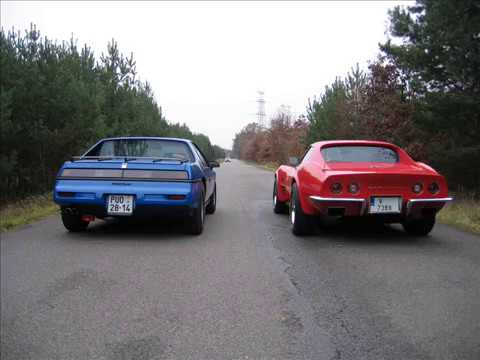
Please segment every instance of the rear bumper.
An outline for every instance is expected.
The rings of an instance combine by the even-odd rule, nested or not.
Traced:
[[[124,195],[132,195],[134,198],[134,205],[133,216],[144,216],[173,213],[190,213],[192,209],[198,207],[199,192],[202,186],[202,182],[184,182],[174,181],[170,182],[138,181],[120,182],[104,181],[100,180],[96,181],[76,180],[57,180],[54,191],[54,201],[59,205],[65,208],[73,208],[99,217],[103,217],[107,216],[107,199],[109,195],[119,194]],[[185,198],[177,200],[169,199],[169,195],[181,195]]]
[[[358,216],[371,215],[368,213],[369,199],[363,198],[335,198],[316,196],[309,196],[309,198],[318,212],[324,215],[343,216]],[[423,198],[403,200],[402,205],[401,213],[395,215],[404,217],[411,216],[419,216],[426,211],[435,212],[439,211],[447,202],[453,201],[453,197],[445,197],[441,198]]]
[[[415,199],[411,199],[407,201],[405,215],[408,216],[413,216],[418,215],[425,209],[433,209],[438,211],[448,202],[454,201],[452,197],[446,197],[444,198],[435,198]]]

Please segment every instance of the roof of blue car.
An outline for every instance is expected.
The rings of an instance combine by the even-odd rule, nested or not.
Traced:
[[[161,140],[181,141],[183,142],[191,142],[191,140],[189,139],[178,138],[170,137],[158,137],[138,136],[126,136],[124,137],[113,137],[101,139],[101,141],[110,140],[127,140],[131,139],[138,140],[142,139]]]

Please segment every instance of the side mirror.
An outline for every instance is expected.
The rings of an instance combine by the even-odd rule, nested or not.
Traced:
[[[289,157],[289,165],[295,167],[299,164],[299,161],[297,157]]]
[[[220,167],[220,164],[216,161],[209,161],[208,165],[209,165],[210,168],[216,168]]]

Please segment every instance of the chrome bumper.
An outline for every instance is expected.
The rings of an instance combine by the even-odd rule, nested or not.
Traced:
[[[310,196],[310,199],[320,202],[347,202],[362,203],[366,201],[365,199],[359,198],[329,198],[317,196]]]
[[[361,211],[362,216],[365,212],[367,203],[367,199],[359,198],[332,198],[316,196],[309,196],[309,198],[315,202],[321,203],[326,202],[349,203],[358,203],[362,204]],[[434,198],[412,199],[408,200],[406,206],[406,215],[409,215],[413,206],[416,204],[423,204],[440,203],[444,203],[453,201],[453,197],[449,197],[445,198]]]
[[[448,197],[446,198],[433,198],[415,199],[411,199],[407,201],[406,211],[406,215],[409,215],[413,206],[417,204],[425,204],[438,203],[442,203],[442,205],[445,203],[453,201],[453,197]]]
[[[309,198],[315,202],[321,203],[323,202],[327,202],[348,203],[352,203],[361,204],[361,208],[360,213],[362,216],[365,212],[367,203],[366,199],[360,198],[332,198],[316,196],[309,196]]]

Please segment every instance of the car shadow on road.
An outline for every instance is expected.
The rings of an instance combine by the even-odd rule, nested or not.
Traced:
[[[108,219],[106,220],[97,220],[93,223],[91,223],[85,232],[69,234],[78,238],[99,240],[100,239],[123,240],[127,241],[132,240],[136,241],[141,240],[167,241],[172,240],[176,241],[181,240],[193,240],[198,238],[199,236],[190,235],[186,230],[188,225],[183,221],[179,219],[163,219],[141,220],[127,219],[123,220],[115,219]]]
[[[358,221],[347,221],[335,221],[327,223],[318,224],[315,228],[314,233],[310,236],[304,238],[304,240],[313,242],[320,241],[350,243],[360,245],[381,245],[404,246],[427,247],[437,247],[442,246],[442,242],[434,233],[427,236],[413,236],[405,232],[400,225],[396,224],[391,225],[372,222]]]

